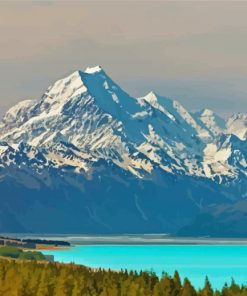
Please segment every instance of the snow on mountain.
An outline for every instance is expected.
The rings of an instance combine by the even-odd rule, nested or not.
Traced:
[[[130,96],[121,89],[104,71],[100,66],[91,68],[87,68],[85,72],[77,71],[65,78],[59,80],[49,87],[40,100],[36,101],[25,101],[21,102],[9,110],[4,117],[0,127],[0,139],[11,145],[17,145],[21,142],[26,142],[29,146],[48,148],[59,142],[70,143],[76,147],[85,155],[90,156],[97,160],[102,159],[111,161],[120,167],[131,172],[136,176],[141,177],[152,172],[155,166],[159,166],[162,170],[174,174],[185,174],[209,178],[216,174],[233,175],[228,173],[228,169],[219,166],[211,165],[209,170],[209,158],[217,162],[216,138],[219,134],[224,132],[224,121],[210,110],[206,109],[199,113],[191,114],[177,101],[158,95],[152,92],[145,96],[137,99]],[[241,132],[242,137],[244,123],[240,124],[239,117],[228,121],[228,130],[234,130],[234,127],[241,125]]]
[[[223,135],[214,143],[208,144],[204,150],[204,168],[205,172],[208,177],[215,176],[219,176],[221,179],[226,176],[229,176],[233,178],[238,178],[240,173],[247,177],[247,143],[243,142],[237,137],[233,135]]]
[[[146,96],[142,98],[144,100],[150,104],[150,105],[159,110],[163,113],[173,121],[178,123],[179,124],[183,125],[184,128],[190,129],[190,132],[195,134],[202,138],[207,137],[209,137],[209,133],[204,129],[199,126],[194,119],[189,113],[178,101],[156,95],[153,91]]]
[[[120,227],[119,217],[128,217],[132,225],[136,223],[138,231],[147,227],[153,231],[159,225],[159,229],[174,230],[190,221],[192,216],[208,204],[242,198],[246,195],[247,179],[246,115],[237,114],[226,122],[213,112],[207,109],[193,114],[187,111],[178,101],[158,95],[152,92],[143,97],[135,98],[129,95],[108,76],[99,65],[82,71],[77,71],[51,85],[39,100],[27,100],[19,103],[8,111],[0,124],[0,187],[5,197],[4,203],[8,205],[8,198],[20,192],[23,197],[23,214],[17,219],[26,220],[26,226],[31,218],[38,222],[39,213],[47,212],[47,205],[57,219],[61,222],[70,210],[69,219],[75,219],[68,231],[75,230],[82,212],[85,218],[80,226],[87,225],[87,218],[93,232],[99,229],[110,229],[104,224],[111,219]],[[58,200],[60,213],[54,205],[54,200],[47,197],[55,195]],[[27,214],[25,211],[26,197],[32,206]],[[112,207],[118,216],[112,217],[108,212]],[[41,209],[34,218],[32,209]],[[180,206],[186,209],[182,218]],[[36,225],[35,231],[39,229],[45,231],[42,227]],[[129,230],[123,227],[123,231]]]
[[[203,109],[202,111],[194,113],[195,118],[196,118],[201,125],[208,130],[209,133],[213,136],[217,136],[224,133],[226,128],[226,124],[225,120],[220,117],[211,110],[207,109]]]
[[[240,138],[242,140],[246,140],[247,138],[247,114],[244,114],[238,113],[229,118],[229,119],[227,122],[227,132],[231,134],[233,134]]]
[[[9,124],[9,123],[13,123],[16,119],[18,116],[18,118],[22,118],[23,122],[25,119],[25,112],[32,104],[32,100],[25,100],[18,103],[14,106],[8,110],[8,111],[5,115],[3,121]]]
[[[32,100],[25,100],[18,103],[7,111],[3,118],[2,122],[0,122],[0,135],[5,133],[9,131],[8,130],[14,127],[16,127],[17,124],[21,124],[25,122],[27,119],[27,113],[33,102]]]
[[[135,100],[129,96],[107,76],[101,68],[97,67],[92,69],[88,69],[84,72],[78,71],[65,78],[58,81],[47,90],[40,100],[32,104],[26,114],[25,121],[18,119],[10,125],[4,119],[0,134],[2,140],[6,141],[11,144],[17,144],[22,141],[26,142],[32,146],[42,147],[46,146],[49,147],[61,141],[70,143],[81,149],[85,154],[89,154],[99,159],[111,159],[113,162],[139,176],[138,170],[142,170],[150,172],[152,166],[148,160],[144,161],[131,156],[132,153],[136,152],[134,145],[130,140],[136,140],[144,138],[137,129],[133,129],[133,126],[131,114],[140,110],[139,106]]]

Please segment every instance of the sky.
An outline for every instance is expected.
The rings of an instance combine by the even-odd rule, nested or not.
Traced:
[[[209,108],[225,117],[235,112],[247,112],[247,1],[111,1],[85,1],[56,1],[0,1],[0,117],[9,108],[17,102],[24,99],[39,99],[50,84],[76,70],[83,70],[88,66],[101,65],[107,74],[132,96],[142,96],[152,90],[161,95],[167,96],[178,100],[188,109],[192,111]]]

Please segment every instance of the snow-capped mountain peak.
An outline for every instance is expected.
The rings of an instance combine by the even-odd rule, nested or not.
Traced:
[[[229,119],[227,123],[212,111],[207,109],[197,113],[190,113],[179,101],[164,97],[152,92],[143,97],[135,98],[126,93],[120,86],[111,79],[101,67],[97,66],[84,71],[77,71],[51,85],[39,100],[26,100],[17,104],[8,111],[0,124],[0,186],[2,210],[0,217],[0,226],[14,219],[16,226],[10,230],[17,229],[41,232],[52,231],[75,232],[90,231],[100,233],[111,230],[127,232],[137,226],[136,231],[147,231],[146,225],[152,231],[173,231],[186,224],[206,205],[244,198],[246,195],[247,177],[246,115],[238,114]],[[129,220],[129,227],[125,227]],[[18,200],[16,208],[16,195]]]
[[[7,122],[10,123],[13,121],[15,121],[17,117],[25,116],[25,110],[30,107],[33,101],[31,100],[25,100],[21,101],[14,106],[9,109],[6,113],[3,119],[3,121],[7,123]]]
[[[212,136],[217,136],[223,133],[225,133],[224,132],[226,128],[226,124],[225,120],[213,112],[212,110],[206,108],[198,112],[194,113],[194,115],[200,125],[201,125],[206,129],[207,129]]]
[[[208,173],[204,172],[205,167],[204,160],[209,167],[213,153],[220,150],[217,143],[217,137],[225,132],[225,122],[208,108],[194,114],[189,113],[178,101],[159,95],[152,91],[143,97],[135,98],[129,95],[107,75],[99,65],[82,71],[76,71],[64,78],[57,81],[49,87],[39,101],[24,101],[11,108],[6,114],[0,126],[0,140],[4,141],[13,146],[23,142],[37,148],[47,149],[62,142],[73,145],[88,159],[96,161],[103,159],[111,162],[139,177],[143,176],[153,171],[155,166],[173,174],[178,172],[189,175],[205,177],[226,174],[222,171]],[[244,127],[246,117],[240,115],[228,121],[228,130],[232,129],[237,123]],[[225,158],[222,166],[226,165],[229,159]],[[210,144],[216,145],[213,150]],[[241,130],[242,138],[245,132]],[[52,152],[53,158],[57,153]]]
[[[189,130],[189,132],[193,134],[197,134],[200,138],[209,138],[210,136],[209,132],[204,128],[198,124],[191,114],[176,100],[173,100],[169,98],[158,95],[153,92],[151,92],[141,99],[145,101],[158,110],[165,114],[168,118],[174,122],[179,125],[183,125],[183,128]]]
[[[174,121],[175,121],[175,117],[169,112],[164,104],[162,104],[161,100],[167,100],[168,103],[169,99],[165,98],[161,98],[159,95],[152,91],[145,96],[139,99],[140,101],[144,101],[151,105],[153,108],[157,109],[163,113],[169,118]]]
[[[247,138],[247,114],[239,113],[230,117],[226,124],[228,133],[229,133],[233,134],[237,136],[242,140],[246,140]]]
[[[87,88],[82,80],[81,73],[80,71],[75,71],[70,75],[65,78],[59,80],[49,87],[43,96],[43,99],[45,103],[49,104],[53,102],[54,101],[62,101],[69,100],[70,98],[81,94],[87,92]],[[57,106],[54,107],[57,109]]]
[[[103,71],[102,67],[99,65],[98,65],[94,67],[87,67],[85,71],[85,73],[92,74],[97,73]]]
[[[202,117],[205,117],[214,116],[214,112],[212,110],[205,108],[203,109],[202,109],[200,113]]]

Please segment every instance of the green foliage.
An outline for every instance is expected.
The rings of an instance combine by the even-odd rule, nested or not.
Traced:
[[[38,261],[28,261],[2,258],[0,261],[0,295],[7,296],[11,295],[22,296],[104,296],[242,296],[247,295],[247,288],[238,286],[233,280],[230,286],[225,285],[221,291],[214,291],[208,279],[206,277],[204,288],[198,291],[196,291],[188,279],[184,280],[182,285],[178,272],[172,277],[164,273],[162,278],[158,278],[155,273],[141,272],[128,272],[124,270],[117,272],[109,270],[98,269],[96,270],[79,265],[69,264],[62,264],[54,262]]]
[[[18,258],[20,259],[33,260],[37,260],[41,261],[42,260],[46,260],[46,258],[41,252],[33,251],[24,251],[26,252],[21,252]]]
[[[21,249],[16,247],[10,246],[5,246],[0,248],[0,256],[13,258],[17,259],[28,260],[46,260],[46,258],[41,252],[33,251],[24,251]]]
[[[21,254],[22,250],[16,247],[10,246],[5,246],[0,248],[0,256],[15,258],[19,258],[20,254]]]

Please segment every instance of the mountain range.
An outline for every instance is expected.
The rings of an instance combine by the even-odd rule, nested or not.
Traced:
[[[51,85],[38,100],[23,100],[6,112],[0,123],[0,232],[56,233],[92,233],[97,234],[132,233],[165,233],[189,236],[207,235],[212,236],[247,236],[247,114],[238,113],[225,120],[207,108],[197,113],[188,111],[179,102],[152,92],[143,97],[136,98],[129,95],[104,72],[100,65],[83,71],[77,71]]]

